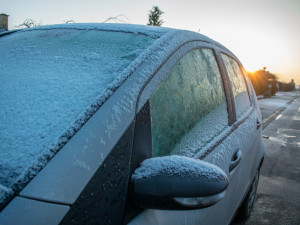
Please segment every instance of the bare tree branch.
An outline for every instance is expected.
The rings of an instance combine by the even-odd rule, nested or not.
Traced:
[[[67,24],[70,23],[77,23],[73,20],[72,20],[63,21]]]
[[[126,16],[122,14],[119,15],[114,17],[110,17],[101,23],[111,22],[109,21],[115,20],[119,22],[126,23],[131,23],[129,18]],[[125,18],[126,20],[123,19]]]
[[[43,25],[40,23],[36,23],[34,20],[30,19],[26,19],[23,23],[15,27],[24,28],[28,28],[37,27]]]

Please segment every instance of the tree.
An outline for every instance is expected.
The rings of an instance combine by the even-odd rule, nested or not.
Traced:
[[[149,10],[148,19],[148,24],[146,25],[155,26],[161,26],[164,22],[161,18],[160,20],[161,15],[165,12],[163,12],[157,7],[159,6],[153,6],[152,10]]]
[[[281,91],[287,92],[292,91],[296,90],[295,89],[295,83],[293,79],[292,78],[291,82],[288,83],[284,82],[280,81],[282,82],[278,82],[278,89]]]
[[[291,88],[292,91],[295,90],[296,85],[295,84],[294,80],[293,78],[289,84]]]
[[[252,73],[248,73],[248,75],[253,85],[255,91],[257,95],[263,95],[266,97],[270,97],[271,95],[275,95],[275,94],[277,90],[278,77],[274,74],[266,70],[266,67],[263,67],[263,69],[256,71]]]
[[[23,23],[15,27],[25,28],[29,28],[41,26],[43,24],[39,24],[34,21],[31,19],[26,19]]]

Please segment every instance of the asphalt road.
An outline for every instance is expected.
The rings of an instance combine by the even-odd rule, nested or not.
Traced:
[[[299,93],[279,93],[275,97],[267,99],[263,99],[259,101],[263,117],[264,128],[263,133],[265,148],[266,150],[264,163],[261,169],[259,185],[253,209],[250,218],[244,222],[234,222],[233,225],[257,225],[261,224],[284,225],[300,225],[300,100]]]

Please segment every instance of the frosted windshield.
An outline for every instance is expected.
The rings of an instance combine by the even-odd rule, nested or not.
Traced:
[[[54,146],[62,135],[68,135],[68,131],[78,120],[87,121],[81,117],[87,116],[86,109],[102,96],[111,95],[112,87],[108,93],[108,88],[133,61],[157,38],[139,34],[91,30],[61,29],[52,29],[48,30],[21,31],[0,38],[0,91],[1,95],[0,102],[1,107],[0,112],[0,184],[9,188],[14,182],[39,156],[42,152]]]

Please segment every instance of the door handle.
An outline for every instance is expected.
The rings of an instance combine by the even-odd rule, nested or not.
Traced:
[[[235,151],[235,152],[232,157],[231,160],[229,168],[229,172],[230,172],[236,168],[240,162],[242,158],[241,152],[242,151],[239,150]]]
[[[257,131],[261,126],[262,124],[260,120],[261,119],[257,119]]]

